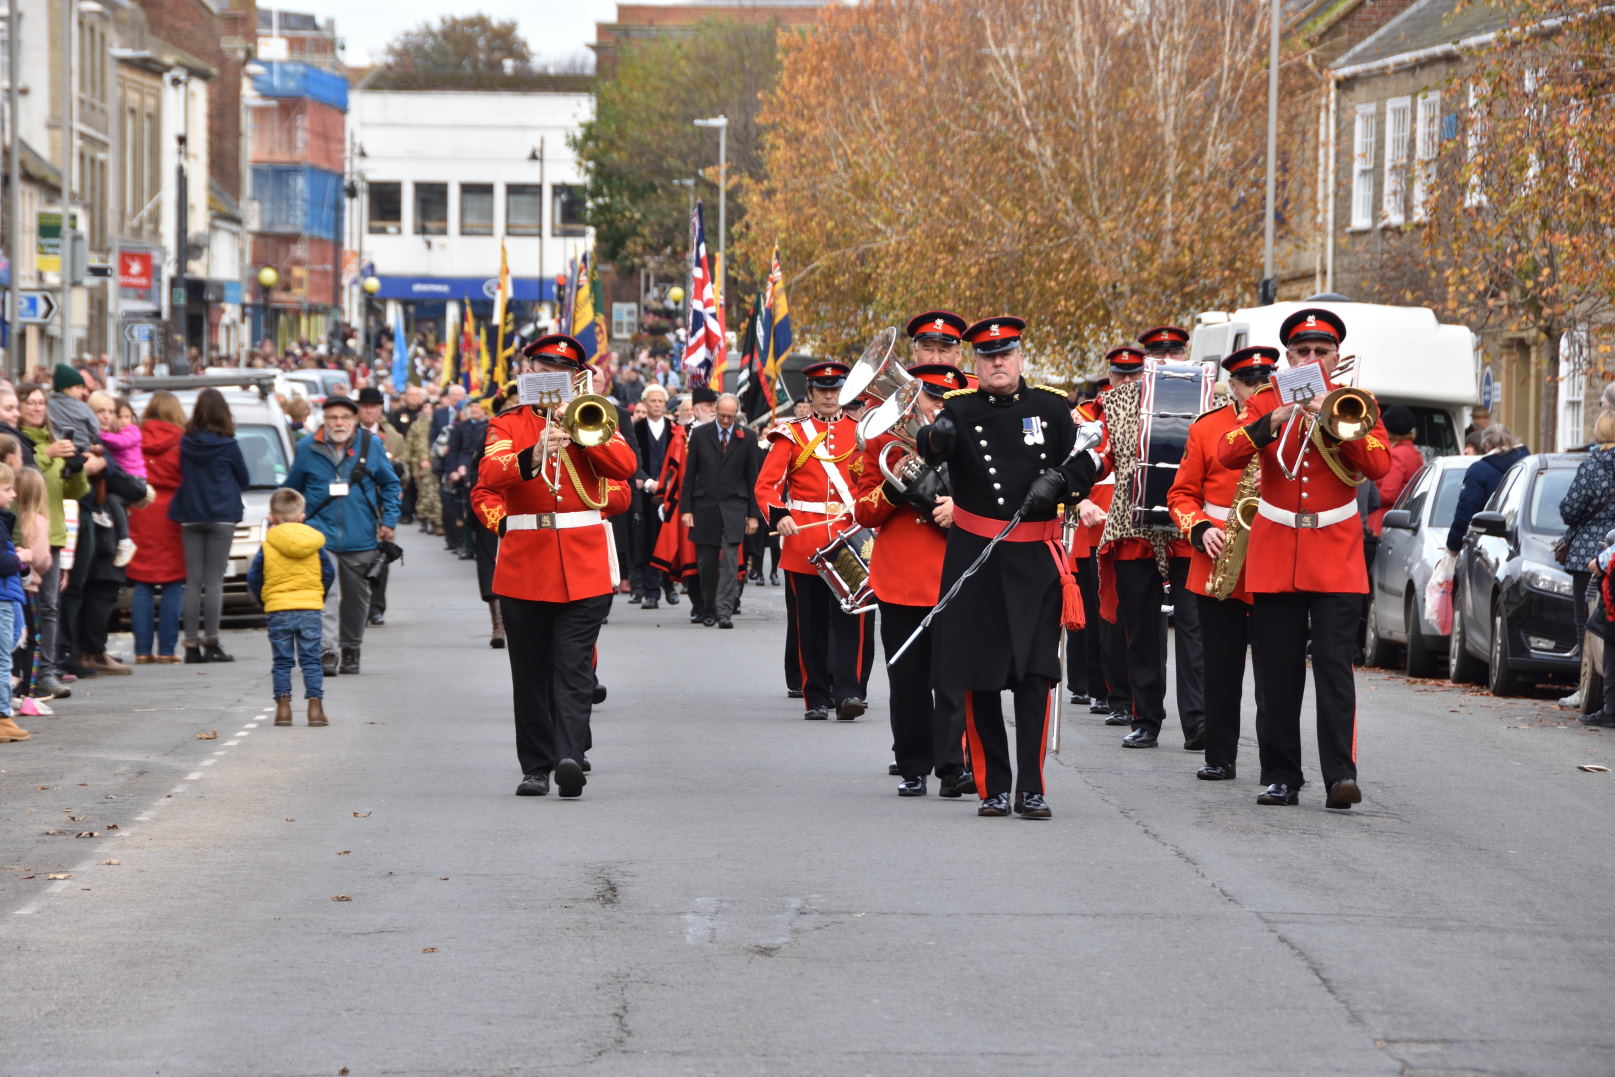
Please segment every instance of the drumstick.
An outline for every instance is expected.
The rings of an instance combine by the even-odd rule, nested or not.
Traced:
[[[832,524],[846,517],[844,514],[838,516],[798,526],[799,532],[808,528]],[[772,531],[768,533],[769,537],[774,537],[782,534],[778,531]]]

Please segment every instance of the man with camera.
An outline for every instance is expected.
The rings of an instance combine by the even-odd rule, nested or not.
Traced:
[[[306,504],[306,523],[325,535],[326,547],[337,563],[337,580],[327,595],[322,620],[322,663],[326,675],[360,673],[360,652],[370,605],[371,579],[385,548],[392,547],[400,506],[400,484],[381,439],[358,427],[358,405],[347,396],[331,396],[325,400],[323,428],[299,443],[294,463],[284,485],[303,494]]]

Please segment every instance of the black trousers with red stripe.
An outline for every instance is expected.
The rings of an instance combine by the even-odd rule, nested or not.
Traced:
[[[931,682],[930,637],[928,632],[894,665],[888,663],[889,713],[893,737],[893,755],[903,777],[921,777],[934,771],[939,777],[958,773],[963,767],[964,712],[962,694],[933,690]],[[888,657],[899,649],[919,625],[929,608],[881,602],[879,631],[884,649]]]
[[[999,691],[969,691],[965,700],[966,724],[978,792],[981,798],[1008,792],[1044,793],[1043,770],[1053,680],[1033,675],[1024,678],[1012,687],[1016,736],[1016,764],[1012,774],[1008,741]]]
[[[543,602],[504,597],[499,598],[507,639],[507,651],[512,673],[513,706],[518,757],[523,774],[548,773],[562,758],[580,759],[591,746],[590,720],[595,683],[594,658],[598,632],[610,609],[613,596],[607,594],[570,602]]]
[[[1251,623],[1252,653],[1265,695],[1257,726],[1263,781],[1299,786],[1302,779],[1300,720],[1307,666],[1307,645],[1310,636],[1320,766],[1326,787],[1356,774],[1355,686],[1352,665],[1361,596],[1355,593],[1288,592],[1255,594]]]
[[[805,709],[834,708],[843,698],[867,698],[867,681],[874,659],[874,612],[856,616],[844,612],[828,584],[817,575],[786,571],[787,586],[793,591],[797,616],[797,658],[801,670]]]
[[[1247,646],[1251,631],[1251,604],[1234,599],[1220,600],[1196,594],[1204,643],[1205,761],[1207,765],[1228,766],[1236,762],[1241,725],[1242,696]],[[1262,724],[1266,694],[1255,654],[1251,663],[1256,670],[1255,693],[1258,729]],[[1264,783],[1276,780],[1263,777]]]

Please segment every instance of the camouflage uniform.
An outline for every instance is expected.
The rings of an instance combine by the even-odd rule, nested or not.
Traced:
[[[434,533],[440,533],[442,520],[439,481],[435,473],[422,470],[422,462],[430,464],[433,460],[429,435],[431,426],[430,413],[423,411],[423,416],[409,426],[402,456],[405,467],[414,478],[417,485],[416,514],[420,521],[430,526]]]

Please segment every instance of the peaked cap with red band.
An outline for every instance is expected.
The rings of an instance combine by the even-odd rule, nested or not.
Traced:
[[[960,343],[968,324],[960,315],[944,310],[932,310],[916,316],[907,323],[906,331],[909,338],[916,340],[932,340],[945,343]]]
[[[1342,319],[1332,311],[1319,308],[1306,308],[1293,313],[1282,323],[1279,334],[1281,343],[1286,346],[1305,340],[1323,340],[1338,344],[1346,337],[1346,328]]]
[[[805,367],[800,371],[811,387],[823,389],[839,388],[843,385],[850,370],[849,365],[836,361],[822,361]]]
[[[1026,324],[1024,320],[1013,316],[1006,315],[979,321],[965,331],[965,339],[970,342],[978,355],[993,355],[1003,353],[1019,346],[1022,332]]]
[[[943,363],[927,363],[913,366],[907,371],[921,382],[921,390],[930,395],[940,397],[948,392],[969,387],[966,375],[955,366]]]
[[[1178,344],[1187,345],[1190,338],[1188,331],[1178,326],[1164,325],[1147,330],[1138,339],[1139,343],[1146,348],[1171,344]]]
[[[520,354],[525,358],[541,360],[545,362],[578,370],[588,369],[590,364],[584,355],[584,348],[574,337],[564,334],[551,334],[539,338],[525,347]]]
[[[1122,345],[1111,350],[1105,357],[1112,373],[1128,374],[1143,371],[1145,356],[1142,350],[1131,345]]]
[[[1221,367],[1230,373],[1254,369],[1266,368],[1270,369],[1276,367],[1280,354],[1279,349],[1269,346],[1250,346],[1233,352],[1222,360]]]

